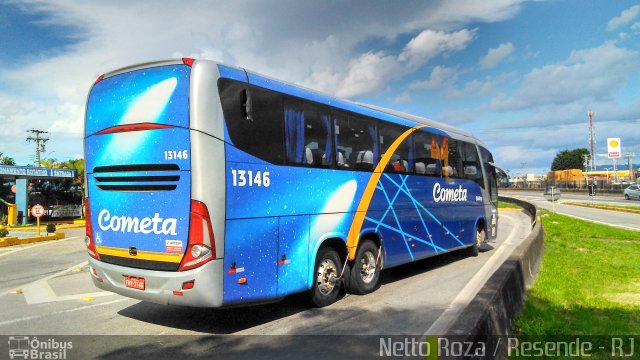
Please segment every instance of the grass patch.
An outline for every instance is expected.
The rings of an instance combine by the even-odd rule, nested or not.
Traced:
[[[562,215],[545,212],[542,217],[545,230],[545,255],[543,259],[541,271],[533,287],[529,290],[523,311],[516,319],[516,330],[519,337],[551,339],[555,336],[602,335],[637,335],[640,328],[640,232],[626,230],[583,221]],[[610,349],[610,340],[599,337],[604,343]],[[607,357],[605,350],[599,357]]]
[[[501,208],[506,209],[504,208],[518,209],[522,209],[520,206],[514,203],[507,202],[503,201],[498,201],[498,206],[499,210]]]

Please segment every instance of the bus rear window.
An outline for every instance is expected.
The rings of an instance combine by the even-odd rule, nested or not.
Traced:
[[[115,75],[98,82],[92,89],[88,99],[86,132],[87,136],[108,128],[121,125],[147,123],[169,125],[183,127],[189,127],[189,95],[190,67],[185,65],[169,65],[142,69]]]

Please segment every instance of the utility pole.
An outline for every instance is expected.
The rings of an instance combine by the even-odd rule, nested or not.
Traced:
[[[39,167],[41,166],[41,161],[40,154],[45,151],[45,143],[50,139],[48,138],[41,137],[41,134],[46,134],[49,132],[35,129],[26,131],[35,134],[36,137],[30,136],[25,140],[29,142],[34,141],[36,144],[36,166]]]
[[[633,183],[635,182],[635,179],[633,171],[632,159],[634,158],[635,154],[635,153],[628,151],[625,155],[626,159],[627,158],[629,174],[629,181]]]
[[[595,118],[595,112],[591,111],[588,111],[587,115],[589,120],[589,142],[590,146],[591,164],[591,171],[595,171],[596,170],[595,159],[595,144],[596,144],[594,128],[593,121],[594,116]]]
[[[584,154],[583,157],[583,163],[585,171],[584,170],[585,180],[585,184],[588,185],[588,178],[587,173],[588,169],[589,159],[590,155],[586,154]]]

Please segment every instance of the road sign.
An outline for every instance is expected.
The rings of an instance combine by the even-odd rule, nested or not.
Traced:
[[[608,151],[608,158],[620,158],[621,156],[621,143],[620,138],[609,138],[607,139]]]
[[[39,218],[44,215],[45,211],[43,206],[39,204],[35,204],[31,209],[31,213],[33,217]]]

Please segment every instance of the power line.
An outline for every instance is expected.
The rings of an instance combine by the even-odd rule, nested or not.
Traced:
[[[25,140],[28,142],[34,141],[36,144],[36,166],[39,167],[41,166],[41,157],[40,159],[41,152],[45,152],[45,144],[49,139],[48,137],[46,138],[39,136],[42,134],[48,134],[48,132],[35,129],[26,131],[35,134],[36,137],[30,136]]]

